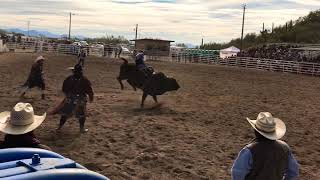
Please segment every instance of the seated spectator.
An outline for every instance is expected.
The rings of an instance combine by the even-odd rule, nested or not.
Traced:
[[[238,54],[239,57],[247,57],[260,58],[271,59],[282,60],[291,61],[302,62],[300,61],[307,62],[317,62],[317,58],[313,59],[309,57],[309,58],[306,57],[301,54],[304,54],[291,48],[296,48],[299,46],[295,45],[282,45],[272,44],[270,45],[266,45],[255,47],[249,48],[245,50]]]
[[[34,115],[33,107],[28,103],[20,103],[22,102],[16,104],[13,108],[11,112],[7,111],[0,113],[0,131],[5,133],[4,141],[0,143],[0,148],[10,148],[23,147],[40,148],[48,150],[52,150],[48,146],[41,144],[39,140],[35,136],[33,132],[36,128],[40,126],[45,119],[46,113],[41,116]]]

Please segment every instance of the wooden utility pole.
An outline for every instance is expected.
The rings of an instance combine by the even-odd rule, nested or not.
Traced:
[[[28,34],[28,38],[30,35],[29,34],[30,26],[30,22],[29,20],[27,24]]]
[[[272,23],[272,35],[274,31],[274,23]]]
[[[243,7],[243,14],[242,29],[241,38],[241,42],[240,53],[243,49],[243,38],[244,28],[245,14],[246,8],[246,4],[244,4]]]
[[[136,24],[135,33],[135,40],[137,40],[138,30],[138,24]]]
[[[70,41],[71,37],[71,19],[72,13],[70,12],[69,16],[70,14],[69,22],[69,33],[68,38]]]
[[[138,24],[136,24],[135,33],[135,41],[136,39],[137,41],[138,35]],[[135,42],[135,50],[137,48],[136,45],[136,41]]]

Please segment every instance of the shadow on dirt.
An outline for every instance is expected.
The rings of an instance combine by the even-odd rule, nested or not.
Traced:
[[[137,107],[135,103],[135,105],[131,104],[119,105],[115,107],[112,107],[112,111],[122,113],[122,114],[125,113],[125,116],[129,117],[132,116],[146,115],[149,116],[168,115],[176,115],[180,113],[170,107],[165,106],[163,103],[160,103],[152,106],[147,106],[143,108]]]

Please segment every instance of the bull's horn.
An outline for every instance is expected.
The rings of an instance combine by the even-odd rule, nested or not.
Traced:
[[[123,60],[126,65],[128,62],[125,58],[121,58],[121,60]]]

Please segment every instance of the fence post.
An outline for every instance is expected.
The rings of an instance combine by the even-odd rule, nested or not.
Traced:
[[[315,71],[314,67],[314,63],[312,63],[313,67],[312,72],[312,76],[314,76],[314,69]]]
[[[187,62],[187,58],[185,58],[185,65]]]
[[[246,67],[247,69],[248,60],[246,57]]]

